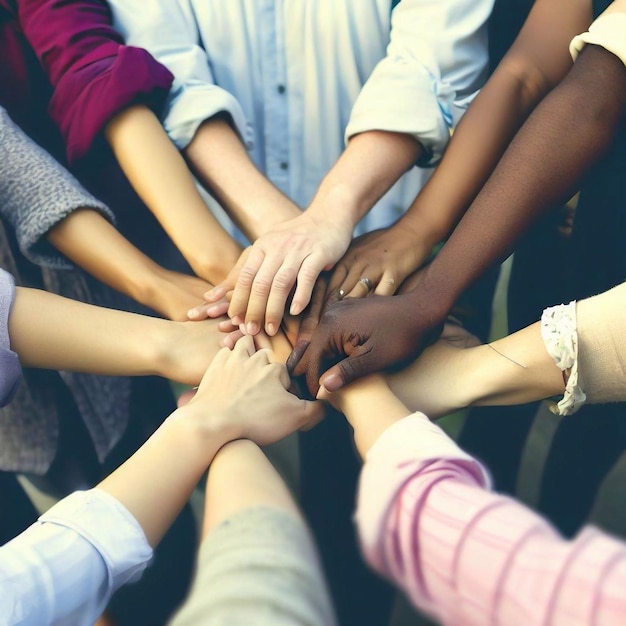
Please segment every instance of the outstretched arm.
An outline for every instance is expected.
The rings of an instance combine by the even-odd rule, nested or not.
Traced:
[[[355,441],[365,463],[360,483],[356,517],[363,550],[372,567],[401,587],[415,605],[444,623],[515,624],[567,621],[573,592],[577,596],[578,615],[585,621],[601,615],[607,624],[621,624],[626,607],[621,590],[626,581],[626,545],[589,527],[572,541],[565,541],[546,521],[513,500],[491,493],[489,477],[479,462],[465,453],[422,413],[412,414],[381,377],[374,375],[330,396],[354,427]],[[626,398],[624,351],[626,344],[626,326],[622,314],[626,289],[625,283],[604,293],[557,310],[547,309],[542,319],[542,341],[536,324],[494,345],[498,352],[469,348],[464,354],[474,352],[474,360],[453,364],[462,350],[450,355],[446,368],[454,383],[484,401],[524,400],[563,390],[562,370],[579,380],[591,401],[602,402]],[[412,381],[415,386],[436,384],[438,363],[430,361],[435,371]],[[468,389],[488,373],[493,380],[477,392]],[[479,368],[477,379],[467,367]],[[561,357],[576,355],[571,363]],[[483,573],[476,579],[477,567]],[[428,361],[428,349],[422,357]]]
[[[3,589],[2,604],[6,616],[18,618],[25,624],[38,624],[71,619],[82,623],[93,622],[117,587],[141,573],[151,556],[151,548],[157,544],[188,498],[200,477],[221,447],[233,439],[249,438],[261,444],[273,442],[319,418],[319,408],[288,393],[285,387],[287,379],[284,367],[274,363],[269,350],[256,352],[252,339],[241,341],[232,353],[226,349],[220,352],[207,372],[194,399],[171,415],[148,441],[125,463],[93,490],[73,494],[48,511],[36,524],[1,549],[0,574]],[[72,594],[67,594],[65,584],[71,579]],[[23,556],[33,554],[32,561]]]
[[[368,295],[354,286],[362,275],[370,278],[379,295],[390,295],[396,291],[405,278],[427,260],[435,245],[447,237],[486,181],[514,135],[537,104],[565,75],[571,66],[568,45],[573,36],[585,30],[591,21],[590,3],[584,0],[572,3],[568,0],[539,0],[535,4],[521,33],[503,60],[472,103],[455,130],[441,162],[405,214],[390,228],[356,243],[338,265],[331,286],[355,297]]]
[[[301,217],[275,228],[256,242],[242,270],[231,301],[230,316],[250,325],[249,332],[254,333],[263,328],[270,332],[279,326],[290,290],[295,285],[290,311],[293,315],[301,313],[309,302],[315,280],[322,270],[331,268],[347,249],[355,225],[408,169],[418,162],[425,163],[439,158],[448,140],[456,109],[463,108],[480,85],[486,65],[485,29],[492,2],[488,0],[470,2],[462,0],[425,6],[418,0],[403,0],[393,11],[391,37],[386,57],[374,70],[356,101],[346,133],[350,140],[345,152],[322,183],[313,201]],[[462,21],[454,17],[463,13]]]
[[[214,284],[224,279],[239,257],[240,248],[223,228],[212,214],[196,188],[192,177],[181,155],[168,137],[156,116],[146,106],[136,106],[117,114],[106,127],[105,134],[124,172],[139,195],[161,224],[198,276]]]
[[[77,265],[102,282],[169,319],[186,321],[188,308],[196,305],[211,284],[200,278],[168,270],[157,264],[127,241],[114,226],[97,212],[86,209],[77,209],[51,228],[46,235],[48,242]]]
[[[308,368],[310,384],[316,387],[322,360],[336,350],[335,360],[340,360],[346,352],[341,346],[349,346],[348,357],[323,375],[323,379],[334,389],[362,375],[414,357],[427,345],[429,334],[436,331],[460,294],[491,265],[509,254],[516,241],[535,219],[572,193],[579,179],[610,145],[615,129],[623,118],[626,101],[626,67],[616,55],[598,46],[588,46],[582,53],[567,76],[540,104],[517,134],[493,173],[448,241],[432,263],[425,268],[416,287],[408,294],[384,300],[337,303],[322,321],[319,332],[313,338]],[[379,340],[384,337],[387,345],[383,347]],[[390,329],[389,320],[396,321]],[[351,321],[346,325],[348,313]]]
[[[626,545],[592,528],[585,529],[574,541],[565,541],[545,520],[510,498],[491,493],[489,477],[480,463],[464,452],[422,413],[410,414],[381,382],[366,380],[349,389],[340,403],[354,428],[356,442],[365,462],[360,481],[356,516],[361,546],[367,560],[376,570],[401,588],[414,605],[446,624],[468,623],[514,626],[545,621],[566,623],[571,607],[571,593],[576,595],[577,614],[584,622],[602,615],[606,624],[620,624],[626,609],[622,590],[626,580]]]

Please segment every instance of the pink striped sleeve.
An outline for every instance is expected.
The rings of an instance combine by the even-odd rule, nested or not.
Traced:
[[[419,413],[399,422],[385,432],[368,453],[361,479],[356,517],[363,550],[371,565],[403,589],[415,605],[440,620],[443,624],[527,626],[531,624],[552,624],[560,626],[626,624],[626,545],[592,528],[586,528],[573,542],[564,541],[548,523],[516,501],[490,492],[488,476],[480,464],[462,451],[437,427]]]

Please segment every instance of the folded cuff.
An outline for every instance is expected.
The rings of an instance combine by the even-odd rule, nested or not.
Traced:
[[[49,112],[52,118],[59,126],[66,143],[68,161],[73,164],[87,155],[109,121],[120,112],[133,105],[144,104],[159,115],[164,105],[173,80],[172,74],[145,50],[128,46],[116,45],[111,54],[98,59],[73,72],[69,72],[59,80],[49,106]]]

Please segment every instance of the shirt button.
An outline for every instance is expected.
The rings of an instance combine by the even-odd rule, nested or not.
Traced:
[[[283,170],[287,170],[289,166],[287,162],[281,162],[280,164],[280,168]]]
[[[286,87],[283,85],[281,84],[277,86],[277,90],[279,94],[284,94],[286,91]]]

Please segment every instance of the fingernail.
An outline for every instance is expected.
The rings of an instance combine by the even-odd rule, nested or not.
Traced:
[[[342,381],[341,377],[337,374],[330,374],[321,381],[326,390],[331,393],[341,388],[342,386]]]
[[[293,303],[293,301],[290,307],[290,314],[294,316],[300,314],[302,310],[299,304]]]
[[[245,336],[247,333],[246,329],[245,324],[241,323],[237,325],[239,329]]]
[[[190,318],[194,318],[198,316],[198,311],[195,309],[191,309],[187,312],[187,316]]]
[[[243,323],[243,321],[239,315],[236,315],[231,318],[234,326],[241,326]]]
[[[273,336],[275,335],[276,331],[276,325],[273,323],[269,323],[267,326],[267,331],[268,335]]]
[[[246,326],[247,333],[251,335],[254,335],[258,333],[259,327],[258,323],[254,322],[248,322]]]

